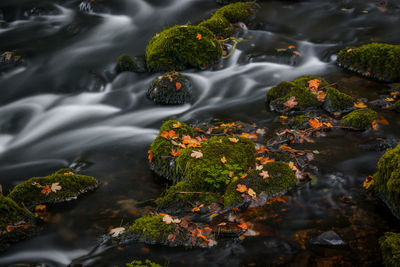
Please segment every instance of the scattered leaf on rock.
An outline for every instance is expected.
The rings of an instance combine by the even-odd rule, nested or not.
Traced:
[[[200,151],[192,151],[191,156],[191,157],[196,158],[202,158],[203,157],[203,153]]]
[[[246,185],[238,184],[237,187],[236,191],[240,192],[241,193],[248,191],[247,190],[247,186]]]

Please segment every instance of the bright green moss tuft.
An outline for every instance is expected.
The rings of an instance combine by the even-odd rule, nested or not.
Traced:
[[[344,126],[352,127],[360,129],[366,129],[370,127],[373,121],[378,119],[378,115],[377,112],[367,108],[363,109],[361,109],[355,110],[343,117],[341,123]]]
[[[95,189],[98,185],[98,181],[94,178],[89,176],[76,174],[70,169],[60,169],[60,170],[46,177],[34,177],[16,186],[9,195],[9,197],[19,204],[23,204],[29,208],[39,204],[61,202],[73,199],[86,192]],[[55,192],[50,192],[47,194],[42,194],[42,189],[38,186],[52,186],[53,183],[59,183],[61,189]]]
[[[214,37],[213,33],[208,29],[202,26],[176,25],[157,34],[152,38],[146,47],[146,58],[149,69],[156,71],[163,70],[183,70],[192,67],[200,69],[216,64],[222,55],[222,49],[221,45]]]
[[[166,224],[163,220],[163,216],[143,216],[143,217],[136,219],[134,223],[129,227],[129,231],[131,232],[139,238],[151,243],[156,243],[161,242],[161,243],[165,241],[168,235],[174,232],[174,226],[171,224]]]
[[[393,149],[388,149],[378,162],[378,169],[373,178],[372,190],[377,193],[383,196],[392,209],[392,211],[400,217],[400,145],[398,145]]]
[[[379,239],[379,243],[381,250],[383,260],[383,264],[387,267],[400,267],[400,233],[387,232]]]
[[[9,225],[13,225],[15,223],[25,221],[26,223],[32,220],[32,217],[29,212],[25,209],[17,205],[11,198],[7,197],[0,196],[0,232],[5,231],[7,226]]]
[[[327,95],[325,101],[325,109],[330,112],[334,112],[338,111],[347,110],[351,109],[353,106],[353,102],[352,97],[348,95],[341,92],[334,88],[330,87],[326,90]]]
[[[129,263],[126,263],[126,267],[162,267],[162,266],[147,259],[145,261],[135,260]]]
[[[254,11],[257,6],[257,4],[253,2],[239,2],[237,3],[230,4],[219,9],[211,18],[200,23],[199,25],[207,28],[211,30],[214,34],[226,36],[232,34],[233,30],[231,24],[239,22],[247,22],[251,17],[254,13]]]
[[[337,62],[338,65],[344,68],[364,75],[376,79],[389,82],[393,82],[400,81],[400,45],[395,45],[380,43],[372,43],[356,47],[348,47],[340,51],[338,55]]]

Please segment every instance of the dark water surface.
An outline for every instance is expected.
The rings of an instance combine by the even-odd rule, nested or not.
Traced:
[[[291,194],[284,209],[272,212],[266,208],[256,213],[266,215],[256,220],[259,236],[247,238],[243,241],[229,240],[212,249],[194,249],[172,248],[135,243],[125,248],[114,248],[85,257],[95,246],[98,238],[109,229],[133,220],[148,210],[135,202],[156,198],[164,187],[148,168],[146,152],[163,120],[174,118],[189,122],[205,121],[214,118],[255,122],[269,131],[280,127],[279,116],[266,110],[264,104],[265,91],[276,83],[306,74],[321,75],[356,98],[364,97],[373,100],[388,89],[388,85],[376,83],[344,72],[334,65],[335,53],[344,46],[376,41],[400,44],[400,3],[396,1],[345,0],[307,1],[263,1],[254,25],[241,36],[249,41],[240,44],[232,57],[221,64],[224,68],[214,71],[190,71],[183,72],[192,79],[195,96],[193,102],[182,106],[159,106],[146,99],[145,92],[150,83],[158,74],[123,73],[114,78],[112,71],[119,54],[142,55],[149,38],[164,27],[188,22],[196,23],[212,14],[218,6],[214,0],[97,0],[89,9],[87,3],[72,0],[46,1],[27,1],[1,0],[0,6],[0,51],[17,50],[26,59],[27,65],[0,74],[0,182],[6,192],[29,177],[45,175],[80,160],[85,170],[81,173],[96,176],[103,184],[99,189],[77,201],[50,208],[52,215],[48,228],[32,239],[16,244],[0,255],[0,266],[7,266],[19,263],[41,263],[47,266],[65,266],[74,261],[89,266],[122,266],[131,260],[148,258],[161,264],[169,262],[169,266],[263,266],[277,265],[296,266],[328,266],[335,261],[337,265],[380,266],[380,256],[377,241],[384,231],[400,231],[400,226],[385,206],[367,195],[362,188],[364,177],[376,171],[376,163],[383,152],[362,150],[359,145],[381,138],[400,137],[400,117],[396,113],[380,112],[390,124],[373,133],[333,131],[313,144],[321,153],[318,157],[318,174],[315,184],[303,186]],[[286,48],[293,44],[301,55],[296,65],[287,65],[263,55],[272,49]],[[311,245],[306,240],[333,229],[348,245],[336,248]],[[31,4],[45,8],[48,12],[28,12]]]

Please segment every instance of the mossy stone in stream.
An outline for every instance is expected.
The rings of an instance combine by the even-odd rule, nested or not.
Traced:
[[[147,72],[146,62],[144,57],[135,57],[133,58],[127,54],[124,54],[119,57],[118,62],[116,67],[116,71],[117,73],[121,73],[126,71],[129,72],[133,72],[142,73]]]
[[[305,129],[310,127],[309,120],[311,118],[305,115],[299,115],[297,116],[296,116],[289,118],[288,123],[291,128],[301,129]]]
[[[380,43],[372,43],[356,47],[348,47],[340,51],[338,55],[337,62],[338,65],[344,68],[375,79],[387,82],[393,82],[400,81],[400,45],[395,45]]]
[[[32,235],[35,231],[35,220],[33,217],[26,209],[19,206],[11,198],[0,196],[0,251],[5,249],[11,244],[27,238]]]
[[[150,40],[146,47],[146,59],[149,69],[154,71],[167,70],[182,70],[193,67],[194,68],[203,69],[216,64],[222,55],[222,46],[214,37],[213,33],[208,29],[202,26],[176,25],[157,34]]]
[[[348,112],[352,110],[353,108],[353,101],[352,97],[332,87],[328,87],[326,91],[326,96],[324,104],[324,109],[329,112],[331,113],[338,112]]]
[[[143,217],[136,219],[133,224],[129,227],[129,231],[133,234],[139,239],[145,242],[150,243],[164,243],[169,234],[173,233],[175,229],[172,224],[166,224],[163,220],[163,216],[143,216]]]
[[[167,179],[173,180],[177,175],[174,157],[171,155],[171,151],[174,147],[171,142],[162,136],[158,135],[151,145],[149,152],[151,156],[150,166],[153,171],[157,174]],[[165,122],[164,122],[160,128],[160,134],[164,132],[174,131],[178,136],[190,135],[194,132],[193,128],[184,123],[179,122],[176,120],[170,120]],[[180,124],[180,128],[174,128],[174,125],[177,125]]]
[[[379,240],[379,244],[381,251],[382,255],[383,263],[386,267],[400,267],[400,233],[386,232]]]
[[[191,85],[190,80],[178,72],[168,72],[163,75],[156,78],[151,85],[147,92],[147,97],[156,103],[165,104],[183,104],[190,101],[191,97]]]
[[[199,25],[207,28],[217,35],[226,36],[232,35],[233,31],[232,24],[239,22],[247,22],[254,14],[255,9],[257,8],[257,4],[254,2],[236,2],[223,7],[213,14],[211,18],[203,21]]]
[[[398,145],[393,149],[388,149],[384,155],[379,159],[377,171],[374,175],[370,189],[377,194],[382,197],[385,201],[391,208],[394,213],[400,218],[400,145]]]
[[[139,260],[135,260],[129,263],[126,263],[126,267],[162,267],[162,266],[147,259],[143,261]]]
[[[278,195],[285,194],[295,186],[297,182],[294,172],[287,163],[283,162],[272,162],[263,166],[263,171],[268,171],[269,177],[265,178],[259,175],[259,172],[253,171],[244,179],[237,179],[233,180],[228,186],[224,196],[224,205],[227,207],[237,205],[243,201],[241,195],[243,194],[236,190],[238,184],[246,185],[247,188],[251,188],[259,195],[263,192],[270,199]]]
[[[89,176],[76,174],[70,169],[61,169],[56,172],[46,177],[34,177],[18,185],[10,192],[9,197],[17,203],[22,204],[29,208],[31,208],[39,204],[63,202],[68,200],[75,199],[80,195],[91,190],[94,190],[99,184],[95,178]],[[57,183],[61,187],[53,191],[51,190],[52,185]]]
[[[366,129],[370,127],[372,122],[378,119],[378,115],[377,112],[367,108],[363,109],[358,109],[351,112],[342,118],[341,123],[343,126],[352,127],[360,129]]]

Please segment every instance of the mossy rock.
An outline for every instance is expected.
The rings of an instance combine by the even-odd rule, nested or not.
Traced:
[[[358,109],[351,112],[342,118],[341,123],[343,126],[352,127],[360,129],[366,129],[370,127],[372,122],[378,119],[378,115],[377,112],[367,108],[363,109]]]
[[[293,81],[286,81],[282,82],[268,90],[266,94],[266,103],[272,111],[282,112],[286,112],[284,105],[290,98],[294,96],[297,103],[297,105],[292,108],[291,111],[306,111],[318,109],[321,105],[317,98],[314,94],[309,91],[307,82],[311,80],[318,79],[320,80],[320,88],[327,86],[328,84],[325,80],[320,77],[312,75],[308,75],[300,77]]]
[[[254,2],[238,2],[227,5],[221,8],[216,12],[215,12],[211,18],[203,21],[199,25],[207,28],[215,34],[221,36],[230,36],[233,32],[232,23],[245,22],[249,21],[254,14],[255,9],[257,8],[257,4]]]
[[[356,47],[348,47],[340,51],[338,55],[337,62],[338,65],[344,68],[381,81],[390,82],[396,82],[400,81],[400,45],[395,45],[380,43],[372,43]]]
[[[127,54],[124,54],[119,57],[117,65],[115,69],[117,73],[121,73],[126,71],[129,72],[133,72],[142,73],[147,72],[146,62],[144,57],[135,57],[133,58]]]
[[[163,216],[143,216],[143,217],[136,219],[133,224],[129,228],[129,232],[133,234],[136,238],[147,243],[163,243],[167,240],[168,235],[173,233],[175,229],[173,224],[166,224],[163,220]]]
[[[400,233],[386,232],[379,240],[379,245],[381,249],[382,257],[384,266],[389,267],[400,267]]]
[[[309,124],[310,117],[309,117],[305,115],[299,115],[297,116],[296,116],[289,118],[288,123],[291,128],[300,129],[306,129],[310,127],[310,122]]]
[[[331,87],[328,87],[326,91],[326,96],[324,104],[324,109],[329,112],[331,113],[338,112],[342,113],[346,113],[352,110],[354,105],[352,97],[344,93],[343,93],[336,89]]]
[[[31,236],[35,231],[36,227],[34,217],[26,209],[19,206],[12,199],[8,197],[0,196],[0,251],[5,249],[11,244],[27,238]]]
[[[258,196],[263,193],[267,196],[267,200],[271,199],[276,196],[285,194],[295,186],[297,182],[294,172],[287,163],[283,162],[272,162],[265,165],[264,166],[262,171],[268,171],[269,177],[265,179],[256,171],[251,172],[245,179],[235,179],[229,184],[227,189],[224,195],[224,204],[226,207],[238,205],[243,201],[241,195],[243,194],[236,190],[238,184],[246,185],[247,188],[252,188],[256,192]]]
[[[384,155],[379,159],[378,165],[377,172],[374,174],[371,187],[370,188],[376,193],[384,199],[396,216],[397,215],[400,219],[400,145],[398,145],[393,149],[388,149]]]
[[[126,263],[126,267],[162,267],[162,266],[147,259],[143,261],[139,260],[135,260],[129,263]]]
[[[202,26],[176,25],[157,34],[150,40],[146,47],[146,59],[149,69],[154,71],[167,70],[165,71],[173,70],[178,71],[193,67],[199,69],[203,69],[214,65],[218,62],[222,55],[222,46],[214,37],[213,33],[208,29]]]
[[[172,145],[170,141],[158,135],[151,145],[150,149],[153,157],[150,163],[150,166],[153,171],[160,176],[170,180],[174,180],[178,175],[176,169],[175,159],[170,153],[174,146]],[[163,132],[168,132],[171,130],[175,131],[177,135],[181,136],[186,135],[190,135],[194,132],[193,128],[184,123],[181,123],[176,120],[170,120],[165,122],[164,122],[160,128],[160,134]],[[174,128],[174,125],[178,124],[179,123],[182,125],[178,128]]]
[[[98,187],[98,181],[94,178],[89,176],[76,174],[70,169],[61,169],[54,173],[45,177],[34,177],[18,185],[12,190],[8,196],[16,202],[30,208],[40,204],[55,203],[76,199],[80,195],[89,191],[93,190]],[[60,189],[55,192],[52,191],[42,192],[47,185],[47,190],[55,183],[59,183]]]
[[[156,78],[151,85],[147,92],[147,97],[156,103],[163,104],[183,104],[191,100],[191,85],[190,80],[178,72],[168,72],[163,75]]]

